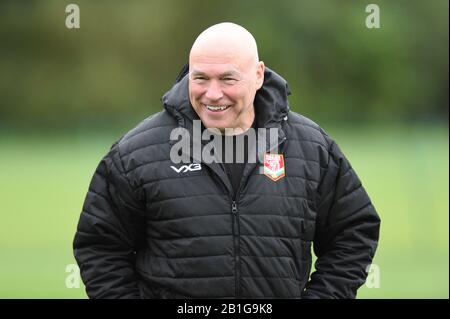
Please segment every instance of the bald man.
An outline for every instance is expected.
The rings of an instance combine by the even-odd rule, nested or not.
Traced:
[[[223,23],[211,27],[200,34],[194,43],[190,52],[189,63],[189,96],[192,106],[204,124],[208,128],[212,127],[222,130],[226,128],[235,128],[244,131],[251,127],[255,114],[253,102],[256,92],[263,84],[265,67],[263,62],[259,61],[256,42],[251,34],[242,27],[229,23]],[[223,109],[216,109],[223,106]]]
[[[74,252],[88,296],[92,298],[355,298],[358,289],[364,282],[377,246],[380,220],[358,177],[337,145],[318,125],[303,116],[289,110],[288,97],[290,92],[286,81],[259,61],[256,41],[246,29],[233,23],[222,23],[210,27],[199,35],[191,48],[188,65],[184,67],[173,86],[163,97],[164,110],[146,119],[116,142],[100,163],[92,179],[84,204],[74,241]],[[311,274],[311,245],[317,257],[315,271]]]

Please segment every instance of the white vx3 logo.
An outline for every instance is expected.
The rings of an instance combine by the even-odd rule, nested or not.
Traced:
[[[191,163],[193,164],[186,165],[180,166],[182,167],[177,168],[173,166],[169,166],[176,172],[179,173],[183,173],[193,171],[197,171],[202,169],[201,164],[196,163],[198,164]]]

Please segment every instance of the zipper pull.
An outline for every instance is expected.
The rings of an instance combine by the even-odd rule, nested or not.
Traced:
[[[237,207],[237,205],[235,201],[233,201],[232,204],[232,213],[235,214],[238,212]]]

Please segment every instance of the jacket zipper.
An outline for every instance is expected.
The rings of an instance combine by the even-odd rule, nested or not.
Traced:
[[[236,202],[234,199],[231,206],[231,210],[233,218],[233,237],[234,247],[235,255],[234,253],[235,261],[235,294],[236,298],[240,298],[240,236],[239,217],[238,215],[239,213]]]
[[[239,212],[237,202],[239,198],[240,192],[245,180],[248,179],[251,174],[251,171],[246,178],[241,179],[239,186],[235,194],[234,200],[230,195],[231,203],[231,210],[233,217],[233,240],[235,255],[234,253],[235,261],[235,294],[236,298],[241,298],[241,267],[240,244],[240,223]],[[280,150],[280,154],[283,151],[285,144],[283,144],[286,140],[286,136],[275,146],[277,147],[282,144],[284,145]],[[270,152],[271,150],[266,150],[266,152]]]

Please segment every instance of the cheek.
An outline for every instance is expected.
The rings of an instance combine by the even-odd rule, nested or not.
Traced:
[[[246,100],[245,95],[246,97],[246,89],[242,87],[235,87],[231,88],[227,89],[229,90],[224,91],[227,97],[236,103],[241,103]]]
[[[200,98],[203,94],[203,92],[204,90],[200,87],[196,85],[193,85],[189,87],[189,94],[191,98],[192,99],[196,99]]]
[[[237,99],[242,105],[242,107],[245,107],[251,104],[252,104],[254,97],[254,92],[252,92],[252,89],[247,87],[245,88],[240,90],[236,95]]]

